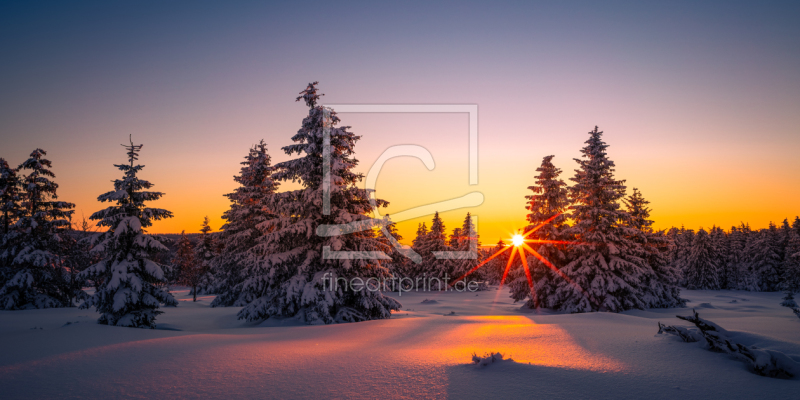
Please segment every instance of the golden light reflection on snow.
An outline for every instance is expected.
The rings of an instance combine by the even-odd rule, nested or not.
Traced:
[[[442,361],[449,364],[465,364],[473,352],[479,355],[489,352],[501,352],[504,356],[513,358],[516,362],[551,367],[598,371],[620,371],[626,369],[623,363],[603,354],[591,351],[579,345],[565,329],[555,324],[537,324],[531,318],[523,316],[472,316],[460,318],[459,323],[449,324],[449,329],[444,330],[437,336],[433,346],[419,349],[429,356],[433,353]]]

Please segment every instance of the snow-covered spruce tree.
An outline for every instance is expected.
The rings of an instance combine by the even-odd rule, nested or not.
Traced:
[[[16,169],[11,168],[5,159],[0,158],[0,288],[4,285],[7,280],[11,278],[14,274],[9,265],[6,265],[6,257],[4,254],[9,244],[6,240],[10,228],[17,220],[21,213],[20,200],[20,191],[21,183]]]
[[[4,159],[0,157],[0,225],[2,228],[0,234],[7,234],[11,225],[17,220],[21,212],[20,202],[21,200],[20,194],[21,182],[16,169],[10,168],[8,162]]]
[[[433,252],[448,251],[450,250],[447,245],[447,237],[445,225],[438,212],[436,212],[432,221],[429,232],[427,233],[425,242],[426,246],[422,251],[425,253],[420,253],[423,259],[422,263],[423,267],[423,275],[427,275],[427,277],[435,277],[442,280],[442,285],[438,288],[444,290],[446,285],[445,278],[450,279],[454,278],[451,268],[452,264],[443,259],[441,260],[436,258]]]
[[[410,260],[397,250],[389,239],[381,232],[376,232],[377,238],[383,244],[391,249],[389,255],[391,256],[392,260],[386,263],[390,273],[397,277],[403,277],[408,276],[408,271]],[[392,222],[389,214],[384,215],[386,232],[398,242],[403,239],[397,230],[396,223]],[[387,285],[387,290],[393,290],[391,286],[391,281]]]
[[[796,216],[796,217],[792,224],[792,228],[799,236],[800,234],[800,216]]]
[[[471,271],[480,263],[480,253],[477,251],[480,246],[480,239],[474,224],[471,213],[467,213],[461,227],[456,229],[458,234],[456,241],[451,246],[451,251],[458,251],[463,253],[457,259],[447,260],[451,262],[451,280],[459,278]],[[467,277],[466,282],[474,281],[476,282],[485,280],[484,271],[479,269],[473,272]],[[467,253],[476,254],[475,258],[468,258],[470,257]]]
[[[273,178],[278,181],[299,181],[303,188],[269,195],[265,205],[279,217],[263,222],[263,253],[267,256],[248,271],[248,278],[243,284],[242,296],[250,301],[238,314],[239,318],[252,321],[273,317],[296,316],[309,324],[325,324],[389,318],[392,310],[399,310],[401,303],[380,293],[378,284],[358,285],[357,279],[367,282],[388,278],[389,273],[382,260],[366,259],[339,259],[324,256],[329,251],[369,252],[390,250],[375,237],[374,229],[378,224],[367,216],[374,210],[369,198],[372,193],[356,186],[363,176],[353,171],[358,162],[353,156],[355,142],[361,138],[338,124],[340,120],[335,112],[317,104],[319,97],[315,82],[309,85],[296,100],[304,100],[310,111],[292,140],[296,143],[282,148],[287,155],[298,154],[302,157],[278,164]],[[318,232],[318,226],[346,224],[363,229],[337,236],[324,236],[331,231]],[[325,128],[329,128],[330,181],[324,181]],[[324,192],[328,187],[330,196],[330,213],[325,212]],[[388,205],[385,200],[373,199],[378,207]],[[338,283],[345,280],[351,283],[356,279],[356,287]]]
[[[56,175],[50,170],[52,163],[44,157],[47,153],[41,149],[35,149],[29,158],[19,166],[18,170],[30,171],[23,180],[20,206],[22,210],[10,231],[5,235],[2,256],[7,278],[0,289],[0,310],[14,310],[26,308],[45,308],[69,306],[72,295],[64,266],[65,258],[65,249],[62,239],[69,227],[74,204],[57,200],[57,190],[59,186],[51,180]]]
[[[791,231],[785,250],[785,257],[783,261],[782,274],[782,279],[783,289],[792,292],[800,292],[800,234]]]
[[[688,261],[690,257],[692,247],[696,233],[691,229],[685,229],[682,225],[676,244],[676,255],[675,259],[676,261],[675,266],[681,271],[680,276],[680,284],[685,286],[686,282],[685,280],[687,265],[688,267]]]
[[[685,279],[687,288],[692,289],[704,289],[719,290],[719,286],[718,267],[714,258],[714,252],[710,238],[707,232],[701,228],[695,237],[687,264],[686,274]]]
[[[780,280],[781,275],[780,270],[781,266],[781,262],[779,254],[776,248],[777,241],[773,231],[769,229],[762,229],[761,231],[752,233],[751,238],[746,244],[745,253],[748,272],[752,275],[753,281],[748,289],[759,291],[774,291],[779,290],[781,285]]]
[[[657,278],[653,270],[642,257],[638,256],[642,252],[638,243],[630,239],[641,234],[629,225],[630,214],[620,208],[619,200],[625,195],[624,181],[616,180],[613,175],[614,163],[607,157],[606,150],[608,146],[602,139],[602,132],[595,127],[582,150],[583,159],[576,159],[580,167],[572,180],[576,183],[570,189],[573,204],[571,217],[575,225],[565,230],[567,234],[573,235],[580,244],[572,246],[571,261],[560,270],[570,279],[559,281],[554,308],[571,312],[604,311],[618,312],[634,308],[642,309],[653,306],[647,299],[664,297],[659,293],[651,293],[652,289],[647,283]]]
[[[425,271],[425,264],[424,260],[429,256],[428,243],[428,229],[425,222],[419,224],[415,237],[412,241],[412,249],[422,256],[423,262],[409,264],[408,273],[407,277],[414,279],[417,277],[422,276]]]
[[[449,246],[453,249],[457,248],[462,236],[461,231],[461,227],[456,227],[451,234],[448,241],[448,246]]]
[[[481,268],[487,269],[484,273],[488,283],[494,285],[496,285],[500,283],[507,263],[509,258],[509,251],[506,251],[487,262],[486,266]],[[508,245],[501,239],[499,239],[495,246],[490,251],[487,257],[490,257],[498,252],[502,251]]]
[[[629,226],[636,230],[637,234],[631,237],[633,241],[639,244],[642,251],[640,255],[654,271],[656,279],[647,281],[645,285],[650,289],[646,292],[655,297],[646,298],[646,302],[653,308],[667,308],[685,305],[685,300],[680,298],[680,289],[678,285],[681,277],[681,271],[670,262],[670,240],[663,231],[655,231],[652,227],[654,221],[650,219],[650,202],[646,200],[638,189],[634,187],[633,194],[623,200],[630,217]]]
[[[150,227],[154,221],[172,217],[172,212],[162,209],[145,207],[145,202],[158,200],[164,193],[148,191],[154,184],[136,177],[145,166],[134,164],[143,145],[134,145],[132,141],[129,145],[122,145],[126,148],[129,164],[114,165],[124,174],[123,178],[114,181],[114,190],[98,196],[100,202],[117,203],[93,214],[89,219],[98,221],[97,226],[109,228],[95,237],[92,251],[102,254],[103,260],[81,272],[80,277],[96,282],[96,292],[82,304],[81,308],[95,307],[101,315],[97,322],[102,324],[131,327],[154,328],[156,315],[163,313],[158,310],[160,304],[175,306],[177,302],[169,292],[156,285],[166,282],[162,266],[151,259],[154,254],[169,251],[156,237],[146,234],[145,228]]]
[[[533,193],[524,197],[528,200],[525,207],[529,211],[527,218],[529,225],[524,231],[539,228],[526,238],[531,240],[554,241],[563,240],[563,231],[565,227],[566,215],[563,214],[569,205],[568,191],[565,182],[559,178],[562,171],[552,163],[553,154],[543,158],[541,165],[535,170],[539,173],[535,178],[535,185],[527,187]],[[556,296],[557,280],[563,279],[535,256],[527,257],[528,267],[534,287],[530,287],[527,274],[523,268],[515,269],[510,276],[511,297],[516,301],[525,301],[528,308],[553,308],[558,302]],[[565,246],[552,243],[537,243],[533,242],[529,245],[558,269],[566,263]]]
[[[752,272],[749,267],[746,251],[747,243],[754,237],[754,233],[750,229],[749,225],[743,223],[738,227],[732,227],[729,237],[730,247],[730,267],[731,272],[729,273],[730,289],[745,290],[757,290],[758,279]]]
[[[217,245],[211,233],[212,229],[209,224],[208,216],[206,216],[201,226],[201,236],[200,240],[195,248],[196,262],[191,281],[192,293],[196,302],[196,295],[198,290],[208,293],[212,285],[212,277],[210,273],[210,267],[211,261],[215,258],[216,254]]]
[[[727,259],[730,253],[730,244],[727,235],[723,229],[714,225],[708,232],[712,251],[711,253],[711,257],[717,267],[717,272],[719,289],[727,289],[730,271],[728,267]]]
[[[231,202],[230,208],[221,216],[226,222],[222,227],[219,236],[219,253],[211,262],[212,285],[207,291],[218,294],[211,304],[212,307],[223,306],[244,306],[249,300],[241,297],[243,284],[247,278],[247,271],[254,270],[267,254],[264,234],[268,231],[265,222],[277,216],[266,206],[267,198],[277,191],[279,184],[273,180],[272,175],[275,171],[265,142],[262,140],[251,148],[241,165],[240,173],[233,179],[240,185],[231,193],[225,195]]]
[[[791,226],[788,221],[788,218],[785,218],[778,229],[778,234],[777,232],[778,240],[779,254],[782,261],[786,258],[785,250],[787,245],[790,238],[791,233],[793,233]]]
[[[186,236],[185,231],[181,231],[181,236],[177,242],[177,249],[174,256],[171,261],[172,267],[172,272],[176,277],[175,281],[179,284],[186,285],[186,277],[190,274],[190,270],[194,267],[195,263],[194,246],[189,238]]]

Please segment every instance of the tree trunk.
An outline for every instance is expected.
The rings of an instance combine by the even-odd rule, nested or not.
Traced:
[[[195,286],[193,286],[193,302],[196,302],[197,296],[197,287]]]

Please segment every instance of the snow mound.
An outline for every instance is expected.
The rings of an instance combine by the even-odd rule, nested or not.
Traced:
[[[421,303],[422,304],[438,304],[438,302],[437,300],[429,299],[425,298]]]

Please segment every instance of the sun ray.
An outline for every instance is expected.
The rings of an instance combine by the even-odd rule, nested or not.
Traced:
[[[574,282],[561,271],[557,268],[548,260],[536,251],[530,247],[526,245],[524,245],[527,249],[529,251],[537,258],[571,285],[575,287],[592,302],[596,303],[590,294],[585,291],[581,286]]]
[[[456,282],[460,281],[487,263],[507,250],[511,249],[511,247],[509,246],[497,252],[496,253],[480,263],[462,276],[455,280],[454,281],[450,286],[453,286]]]
[[[541,223],[523,235],[523,238],[527,237],[527,236],[543,227],[545,225],[549,223],[559,216],[563,214],[563,212],[557,214],[545,221]]]
[[[510,249],[512,249],[511,253],[505,267],[500,284],[500,290],[506,282],[512,265],[515,260],[516,253],[519,252],[521,264],[522,263],[531,292],[531,297],[534,303],[534,307],[538,309],[540,307],[538,295],[535,289],[536,282],[533,277],[533,273],[528,265],[525,252],[528,251],[544,264],[568,283],[576,288],[591,302],[596,304],[592,296],[576,283],[567,276],[548,260],[527,244],[529,243],[570,245],[586,244],[587,243],[561,240],[531,239],[526,238],[564,213],[563,212],[555,215],[544,221],[533,228],[522,234],[517,231],[512,235],[511,244],[499,250],[473,268],[449,285],[452,286],[485,265],[490,261]]]
[[[528,282],[531,291],[531,295],[533,299],[534,303],[534,307],[538,309],[539,305],[537,294],[535,290],[535,287],[531,272],[528,265],[524,250],[520,250],[519,252],[521,260]],[[524,242],[522,245],[529,248]]]

